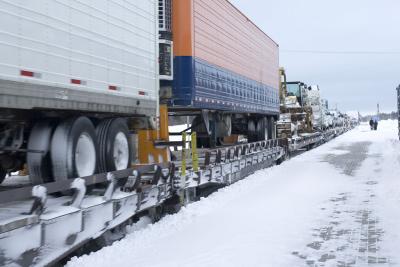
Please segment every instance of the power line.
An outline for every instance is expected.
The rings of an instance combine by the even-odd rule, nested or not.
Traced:
[[[328,50],[297,50],[285,49],[281,49],[280,52],[285,53],[309,54],[330,54],[357,55],[400,55],[400,51],[354,51],[348,50],[350,51]]]

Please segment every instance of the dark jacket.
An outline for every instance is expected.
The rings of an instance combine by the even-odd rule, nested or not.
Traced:
[[[372,119],[369,121],[369,125],[372,126],[374,125],[374,121]]]

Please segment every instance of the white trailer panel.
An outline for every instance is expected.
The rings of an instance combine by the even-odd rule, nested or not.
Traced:
[[[102,112],[137,113],[151,115],[156,114],[159,87],[158,72],[158,57],[157,0],[29,0],[0,0],[0,108],[20,108],[24,109],[37,108],[69,109]]]

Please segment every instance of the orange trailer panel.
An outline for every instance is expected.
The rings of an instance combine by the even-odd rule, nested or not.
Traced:
[[[201,59],[267,85],[278,88],[279,84],[279,57],[278,45],[229,2],[225,0],[193,0],[194,16],[194,56]]]
[[[193,16],[193,0],[173,0],[173,10],[172,14],[173,18],[173,24],[174,46],[174,56],[193,56],[194,45]]]
[[[276,43],[227,0],[174,0],[173,7],[173,18],[174,52],[174,56],[193,56],[251,79],[276,88],[279,88],[279,47]]]

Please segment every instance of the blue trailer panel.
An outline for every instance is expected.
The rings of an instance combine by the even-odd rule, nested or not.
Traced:
[[[279,97],[278,90],[269,86],[209,63],[201,59],[188,56],[175,57],[174,68],[174,76],[172,105],[189,107],[201,109],[209,109],[227,111],[252,113],[269,114],[275,115],[279,114]]]

